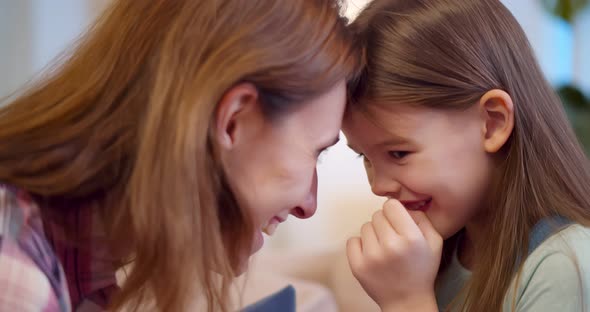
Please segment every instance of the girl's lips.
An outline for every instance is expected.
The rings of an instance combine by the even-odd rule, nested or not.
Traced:
[[[423,200],[405,201],[399,201],[403,204],[406,209],[414,211],[422,211],[424,212],[428,210],[432,201],[432,197],[428,199]]]

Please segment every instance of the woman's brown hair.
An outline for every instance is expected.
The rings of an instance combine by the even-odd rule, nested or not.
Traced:
[[[83,206],[92,206],[105,227],[114,259],[120,264],[132,261],[133,267],[111,308],[118,309],[124,306],[135,308],[148,296],[153,296],[158,310],[183,311],[198,292],[203,294],[209,311],[228,311],[228,286],[235,273],[241,253],[251,247],[252,223],[235,202],[226,181],[217,159],[212,134],[216,104],[228,89],[241,82],[251,82],[260,92],[263,107],[269,118],[282,114],[327,91],[338,82],[354,75],[360,63],[338,0],[173,0],[120,0],[113,3],[75,47],[56,68],[0,110],[0,181],[25,189],[37,198],[48,221],[67,228],[62,221],[71,210]]]
[[[501,89],[510,94],[514,103],[515,128],[507,144],[498,155],[498,168],[486,207],[485,237],[478,239],[486,245],[479,246],[472,277],[466,289],[466,301],[460,303],[464,311],[500,311],[511,282],[517,275],[527,254],[527,245],[532,227],[543,218],[561,216],[586,226],[590,225],[590,168],[588,160],[574,134],[558,98],[542,74],[525,34],[511,13],[497,0],[374,0],[351,25],[366,48],[364,60],[366,67],[353,92],[353,107],[361,108],[369,103],[384,105],[416,105],[437,109],[462,109],[475,104],[488,90]],[[442,270],[454,246],[451,239],[444,243]]]

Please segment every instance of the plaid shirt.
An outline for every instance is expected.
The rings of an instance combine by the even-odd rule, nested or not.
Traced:
[[[66,245],[55,239],[56,229],[44,228],[38,206],[26,192],[0,184],[0,311],[60,311],[64,312],[75,311],[83,312],[100,311],[105,309],[111,296],[117,289],[114,269],[107,260],[106,248],[99,248],[102,244],[92,244],[83,248],[76,248]],[[94,225],[89,209],[74,209],[69,218],[75,223],[74,234],[99,233],[99,228]]]

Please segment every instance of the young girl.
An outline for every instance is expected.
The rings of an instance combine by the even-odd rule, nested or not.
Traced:
[[[336,0],[245,1],[241,0],[118,0],[111,6],[61,65],[0,110],[0,311],[61,311],[132,310],[186,311],[201,307],[198,311],[231,311],[228,289],[233,278],[244,270],[250,255],[263,245],[262,230],[270,233],[291,214],[302,219],[312,216],[316,209],[317,175],[315,170],[318,154],[337,141],[346,102],[345,81],[358,71],[360,51],[356,48]],[[121,289],[115,281],[115,271],[130,262]]]
[[[590,298],[590,202],[590,166],[569,124],[559,99],[543,76],[523,31],[509,11],[498,0],[374,0],[360,15],[352,26],[366,47],[366,69],[353,93],[352,103],[345,115],[343,128],[350,146],[363,157],[369,181],[375,194],[390,198],[372,220],[361,228],[361,236],[350,240],[347,249],[352,271],[371,297],[386,311],[579,311],[588,309]]]

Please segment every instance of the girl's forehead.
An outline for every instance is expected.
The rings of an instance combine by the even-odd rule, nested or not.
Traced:
[[[364,140],[372,141],[383,136],[392,137],[405,138],[398,141],[413,141],[412,138],[437,137],[442,135],[446,135],[450,132],[459,135],[466,126],[475,122],[478,116],[474,110],[468,110],[462,111],[437,109],[421,106],[398,104],[393,104],[388,106],[382,105],[370,105],[361,109],[351,109],[344,121],[343,126],[346,134],[347,131],[357,136],[362,136]]]
[[[387,111],[379,111],[357,110],[348,113],[343,122],[343,128],[344,132],[350,140],[359,142],[353,144],[361,144],[368,143],[372,144],[378,141],[385,141],[405,142],[404,136],[413,132],[415,128],[416,119],[410,116],[406,118],[393,112]]]
[[[355,108],[348,110],[348,119],[355,123],[370,123],[379,128],[392,129],[404,129],[412,126],[427,119],[436,117],[436,113],[433,109],[409,105],[401,104],[380,105],[376,104],[372,105],[370,104],[360,108]]]

